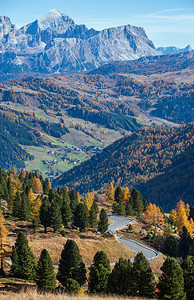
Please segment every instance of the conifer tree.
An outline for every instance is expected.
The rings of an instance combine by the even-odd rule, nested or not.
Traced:
[[[67,241],[61,254],[61,258],[59,263],[59,267],[58,271],[57,278],[64,287],[66,287],[68,279],[72,279],[76,280],[79,284],[81,287],[86,281],[86,272],[85,265],[82,260],[79,249],[75,241],[71,240],[67,240]]]
[[[72,220],[72,213],[70,205],[70,202],[68,200],[64,199],[63,200],[63,205],[61,211],[62,218],[63,224],[65,227],[68,226],[69,222],[70,224]]]
[[[90,293],[106,293],[107,289],[108,279],[110,272],[110,262],[105,252],[103,251],[99,251],[95,254],[94,258],[93,263],[90,268],[89,278],[88,287]]]
[[[123,188],[123,192],[122,197],[123,205],[126,207],[127,204],[131,195],[130,194],[129,188],[128,187],[124,187],[126,188]]]
[[[69,191],[70,202],[70,206],[73,214],[74,215],[77,205],[79,204],[78,200],[78,196],[76,191],[74,190],[70,190],[72,191]]]
[[[92,206],[94,207],[96,214],[100,213],[99,212],[98,203],[97,205],[96,201],[94,201]]]
[[[17,191],[14,198],[13,205],[13,215],[14,217],[18,217],[19,218],[21,214],[22,207],[22,203],[20,202],[22,202],[21,195],[20,191]]]
[[[186,300],[186,295],[184,291],[184,283],[183,272],[181,268],[178,264],[175,258],[167,257],[167,258],[160,269],[164,272],[163,273],[160,277],[158,282],[157,287],[159,290],[158,295],[159,299],[180,300]]]
[[[116,201],[113,205],[113,213],[123,216],[124,216],[126,215],[124,206],[122,200],[121,200],[117,203]]]
[[[98,230],[103,234],[108,230],[108,217],[106,212],[103,208],[100,213],[100,218],[98,226]]]
[[[51,258],[47,250],[45,249],[43,249],[41,253],[40,259],[39,259],[37,268],[36,277],[36,283],[38,287],[38,289],[45,292],[49,292],[53,290],[56,286],[56,279],[54,271],[53,263]]]
[[[13,246],[12,249],[11,260],[12,262],[11,267],[11,271],[16,277],[19,273],[19,268],[18,255],[16,250]]]
[[[39,194],[43,194],[43,189],[42,184],[40,180],[40,179],[35,176],[33,180],[32,186],[34,193]]]
[[[71,278],[70,277],[67,281],[66,287],[65,290],[68,294],[74,295],[78,294],[79,290],[80,290],[80,286],[78,282],[75,280]]]
[[[142,297],[153,298],[155,293],[155,289],[154,287],[155,283],[154,279],[154,275],[148,261],[143,254],[144,253],[138,253],[135,258],[134,260],[133,267],[134,278],[135,280],[133,290],[134,288],[134,294],[137,296]]]
[[[76,208],[74,216],[74,225],[79,228],[80,232],[85,232],[88,226],[89,220],[88,216],[88,212],[87,208],[83,203],[79,203]]]
[[[113,204],[114,202],[114,194],[115,192],[114,187],[112,182],[111,182],[107,190],[106,195],[106,201],[109,203]]]
[[[123,197],[123,193],[121,187],[117,187],[115,191],[115,195],[114,198],[115,202],[120,203],[118,202],[122,201]]]
[[[40,216],[40,208],[42,204],[42,202],[40,196],[37,196],[34,200],[32,206],[32,211],[31,215],[33,219],[35,219],[39,220]]]
[[[133,270],[133,266],[130,260],[128,260],[121,258],[120,257],[119,262],[118,261],[115,265],[109,277],[108,282],[108,290],[107,288],[108,293],[119,295],[133,295],[133,287],[134,283]]]
[[[18,216],[20,220],[29,220],[30,218],[31,208],[28,196],[27,195],[24,191],[21,195],[21,205],[20,212],[19,216]]]
[[[89,213],[89,223],[90,227],[94,228],[95,230],[97,227],[97,216],[96,211],[94,205],[92,205],[92,206]]]
[[[137,214],[140,214],[138,215],[142,214],[144,208],[143,203],[143,198],[141,193],[135,189],[133,189],[132,192],[131,197],[132,195],[133,207],[133,208]]]
[[[164,254],[167,254],[168,256],[175,257],[175,259],[178,255],[178,239],[173,236],[167,236],[164,242],[163,250]]]
[[[51,215],[51,226],[54,230],[55,233],[60,227],[61,227],[62,223],[61,211],[57,203],[53,202],[51,205],[50,211]]]
[[[84,201],[84,203],[87,207],[89,212],[89,210],[90,210],[92,205],[94,201],[94,197],[93,193],[87,193],[86,198],[85,196],[83,203]]]
[[[134,216],[135,214],[135,213],[129,201],[128,202],[126,206],[126,210],[125,208],[126,214],[128,216]]]
[[[193,300],[194,290],[194,257],[192,256],[187,256],[187,257],[183,262],[181,266],[183,270],[184,284],[184,290],[186,293],[186,299],[189,300]]]
[[[190,247],[192,243],[192,240],[189,234],[188,233],[187,229],[184,225],[180,234],[179,247],[179,256],[184,257],[182,258],[186,258],[189,254]]]
[[[14,249],[17,252],[17,256],[16,254],[12,254],[12,264],[16,266],[18,266],[13,269],[14,270],[18,273],[14,273],[15,276],[23,279],[30,280],[35,280],[36,276],[36,269],[37,265],[34,256],[31,251],[28,245],[28,241],[23,232],[19,232],[17,238]]]
[[[45,234],[47,231],[47,227],[51,226],[51,206],[47,198],[45,199],[44,199],[42,204],[40,208],[40,220],[41,224],[44,226]]]

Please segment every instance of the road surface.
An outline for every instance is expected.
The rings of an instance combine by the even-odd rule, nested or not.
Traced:
[[[119,216],[113,215],[108,215],[108,219],[114,223],[112,223],[109,225],[108,230],[109,231],[113,232],[114,236],[115,236],[116,240],[122,243],[127,247],[131,249],[134,253],[142,252],[144,255],[148,260],[152,260],[156,258],[159,254],[156,250],[144,244],[143,243],[130,238],[122,237],[118,237],[116,233],[116,231],[122,229],[126,227],[133,222],[134,219],[132,218]]]

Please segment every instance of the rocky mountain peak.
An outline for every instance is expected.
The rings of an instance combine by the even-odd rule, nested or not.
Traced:
[[[8,17],[4,16],[0,16],[0,38],[3,38],[3,36],[9,33],[13,26],[10,19]]]

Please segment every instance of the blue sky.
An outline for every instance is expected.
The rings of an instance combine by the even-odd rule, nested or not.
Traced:
[[[78,24],[85,24],[88,28],[92,27],[99,30],[105,28],[129,24],[143,27],[149,37],[154,43],[156,47],[161,46],[171,46],[184,47],[189,44],[194,48],[194,0],[120,0],[54,0],[2,0],[0,4],[0,15],[5,15],[10,17],[13,24],[20,27],[37,19],[48,13],[48,11],[54,8],[70,16]]]

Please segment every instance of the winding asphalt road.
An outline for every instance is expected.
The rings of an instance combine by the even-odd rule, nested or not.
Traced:
[[[148,260],[152,260],[159,256],[158,255],[160,254],[154,249],[144,244],[143,243],[130,238],[122,237],[118,237],[116,233],[117,230],[120,230],[128,226],[128,225],[133,223],[134,219],[132,218],[119,216],[113,215],[108,215],[108,219],[113,222],[113,223],[109,225],[108,230],[109,231],[113,232],[114,236],[115,236],[116,240],[122,243],[127,247],[131,249],[134,253],[142,252],[144,255]]]

